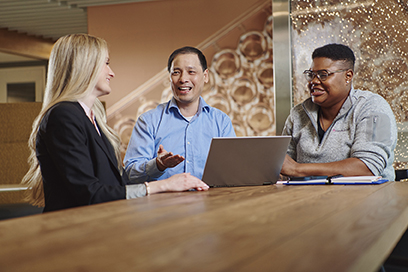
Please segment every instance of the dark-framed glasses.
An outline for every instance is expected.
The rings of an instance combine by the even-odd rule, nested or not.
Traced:
[[[309,70],[305,70],[303,73],[307,81],[310,82],[315,78],[313,77],[317,76],[318,79],[323,82],[324,81],[331,75],[335,73],[343,72],[348,70],[350,69],[344,69],[340,70],[337,70],[332,72],[325,70],[320,70],[316,72]]]

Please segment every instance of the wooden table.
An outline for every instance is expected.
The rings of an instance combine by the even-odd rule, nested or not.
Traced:
[[[124,200],[15,219],[0,221],[0,271],[205,271],[377,271],[408,226],[408,183],[390,182],[380,185],[348,185],[295,186],[275,185],[267,186],[211,189],[207,192],[191,192],[160,194],[132,200]]]

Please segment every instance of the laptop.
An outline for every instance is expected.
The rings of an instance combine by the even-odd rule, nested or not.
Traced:
[[[202,180],[211,187],[247,186],[275,184],[279,177],[281,169],[291,137],[292,136],[270,136],[266,137],[215,137],[212,140],[205,167]]]

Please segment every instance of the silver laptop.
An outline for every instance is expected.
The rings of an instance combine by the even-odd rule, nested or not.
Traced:
[[[211,187],[245,186],[274,184],[278,179],[291,136],[269,136],[267,137],[236,137],[232,138],[220,137],[213,138],[211,144],[204,171],[202,180]]]

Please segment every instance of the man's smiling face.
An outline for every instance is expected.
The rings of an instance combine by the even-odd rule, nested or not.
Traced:
[[[208,82],[208,70],[203,71],[201,64],[197,55],[193,53],[189,53],[185,54],[180,54],[175,57],[172,64],[170,72],[170,78],[172,91],[177,103],[181,103],[187,105],[197,103],[200,96],[203,90],[204,84]]]

